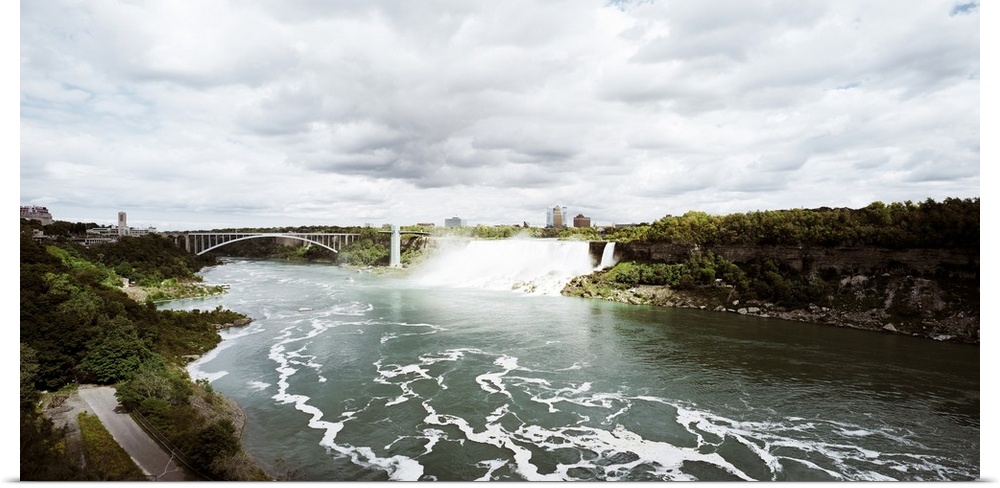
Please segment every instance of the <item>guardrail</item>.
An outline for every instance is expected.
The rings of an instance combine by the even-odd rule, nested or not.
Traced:
[[[136,411],[129,411],[130,416],[140,425],[140,427],[168,452],[170,453],[172,458],[183,464],[191,473],[196,475],[207,481],[220,481],[203,473],[194,467],[194,461],[175,446],[161,433],[146,418]]]

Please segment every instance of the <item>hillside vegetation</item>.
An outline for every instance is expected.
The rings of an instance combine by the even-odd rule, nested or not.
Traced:
[[[22,228],[20,247],[20,356],[21,480],[105,479],[108,473],[96,471],[94,466],[79,466],[65,455],[63,433],[56,430],[39,408],[43,393],[87,383],[117,386],[121,403],[153,420],[153,424],[197,461],[196,469],[215,479],[267,479],[259,469],[242,461],[236,471],[233,460],[244,457],[231,420],[204,415],[196,405],[224,405],[224,401],[203,385],[193,384],[183,368],[189,359],[215,347],[219,341],[218,326],[246,319],[243,315],[219,308],[206,311],[159,311],[151,301],[140,303],[129,298],[121,289],[123,276],[143,283],[195,278],[195,273],[208,261],[187,255],[160,236],[150,235],[138,238],[124,238],[118,243],[85,248],[64,240],[35,242],[29,228]]]
[[[715,216],[693,211],[679,217],[667,216],[651,224],[616,229],[604,237],[618,242],[616,252],[623,259],[612,268],[574,279],[563,292],[567,295],[668,306],[694,307],[823,323],[973,343],[979,340],[979,271],[980,215],[978,198],[884,204],[878,201],[860,209],[796,209]]]

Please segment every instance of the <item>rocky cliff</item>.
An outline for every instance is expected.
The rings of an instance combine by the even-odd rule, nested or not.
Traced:
[[[647,263],[680,263],[693,252],[710,251],[740,266],[765,257],[777,259],[796,271],[825,282],[829,292],[813,303],[791,307],[743,297],[732,287],[723,282],[691,289],[675,289],[665,286],[640,285],[616,290],[590,286],[597,281],[594,276],[579,277],[568,285],[564,293],[631,303],[703,309],[832,325],[966,343],[978,343],[980,333],[979,250],[945,249],[896,249],[851,247],[735,246],[715,246],[703,248],[673,244],[649,243],[616,244],[615,253],[617,260]],[[594,243],[591,253],[599,257],[604,244]]]

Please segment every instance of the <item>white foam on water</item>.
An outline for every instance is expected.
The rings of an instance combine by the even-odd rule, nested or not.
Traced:
[[[569,472],[576,468],[599,472],[602,479],[627,479],[632,471],[640,467],[663,479],[685,480],[693,478],[680,470],[685,461],[698,461],[712,464],[740,479],[753,479],[717,453],[700,453],[697,448],[682,448],[663,442],[648,440],[618,424],[608,429],[585,425],[586,417],[582,417],[580,424],[550,428],[523,423],[512,410],[512,403],[503,404],[485,417],[485,425],[477,431],[465,418],[437,411],[430,400],[425,399],[422,403],[427,414],[423,423],[457,428],[468,441],[501,448],[512,456],[513,469],[524,479],[532,481],[549,481],[578,479]],[[529,385],[533,387],[547,389],[552,398],[545,399],[539,394],[534,395],[533,400],[549,404],[563,402],[612,411],[606,417],[610,421],[627,411],[631,400],[613,393],[591,392],[593,385],[588,382],[551,389],[548,380],[519,376],[507,376],[511,371],[520,370],[526,372],[531,370],[518,367],[518,358],[501,354],[492,363],[501,370],[479,374],[475,380],[486,393],[501,393],[512,399],[509,389]],[[561,463],[551,472],[541,472],[538,466],[532,462],[533,451],[525,445],[535,445],[543,451],[570,448],[598,453],[598,458],[571,463]],[[490,479],[491,473],[507,463],[499,461],[489,463],[488,473],[478,479]],[[509,431],[500,421],[509,416],[519,422],[519,427]],[[632,453],[628,461],[610,462],[617,453]],[[503,378],[512,382],[508,386]]]
[[[218,332],[221,338],[220,343],[215,347],[187,365],[186,369],[189,375],[193,379],[205,379],[211,383],[227,375],[229,371],[209,372],[204,370],[204,366],[216,359],[220,353],[235,343],[235,339],[264,331],[262,328],[252,322],[250,325],[244,327],[224,329]]]
[[[435,334],[447,330],[446,328],[432,324],[423,324],[393,323],[388,325],[401,326],[408,328],[430,328],[430,330],[423,332],[409,332],[405,333],[390,331],[385,332],[380,339],[380,343],[383,344],[393,340],[405,337],[428,335]]]
[[[931,479],[949,479],[958,469],[940,465],[935,457],[906,454],[904,442],[896,442],[902,451],[891,453],[855,446],[851,438],[872,437],[903,441],[906,435],[871,427],[795,417],[758,421],[733,420],[675,400],[649,395],[634,396],[597,389],[592,382],[556,382],[548,377],[537,377],[532,369],[520,366],[518,357],[473,349],[453,349],[420,355],[413,364],[385,364],[386,358],[375,362],[373,382],[398,387],[399,395],[369,399],[367,406],[343,413],[337,421],[325,421],[323,411],[310,403],[310,397],[289,393],[289,379],[302,368],[320,369],[313,356],[308,354],[309,340],[331,326],[298,323],[283,330],[268,355],[278,364],[277,401],[290,404],[309,415],[308,428],[323,430],[321,445],[361,466],[385,471],[391,480],[427,480],[419,456],[429,454],[447,435],[441,427],[449,427],[461,433],[453,442],[469,442],[496,447],[511,457],[478,462],[485,473],[476,479],[489,481],[505,466],[524,479],[534,481],[586,479],[626,480],[650,476],[665,480],[693,480],[697,478],[683,470],[686,462],[709,464],[737,479],[752,480],[752,476],[725,457],[719,449],[726,442],[735,442],[767,468],[763,479],[780,479],[783,468],[791,462],[838,480],[894,480],[886,471]],[[422,453],[381,455],[369,446],[355,446],[337,439],[345,424],[374,406],[385,409],[411,401],[419,401],[426,413],[419,431],[399,437],[381,450],[388,451],[402,438],[426,438]],[[474,380],[486,397],[498,393],[505,402],[484,417],[485,423],[475,428],[469,419],[436,408],[432,396],[424,398],[413,390],[412,382],[427,380],[446,390],[445,374],[432,374],[432,365],[444,362],[460,363],[472,355],[485,357],[492,366],[483,366],[477,356]],[[663,405],[665,415],[692,436],[693,446],[684,447],[646,438],[626,427],[629,415],[638,402]],[[514,401],[516,397],[547,405],[549,414],[564,409],[578,420],[547,427],[528,421]],[[532,457],[561,448],[596,454],[571,461],[538,460]],[[407,327],[436,329],[430,324],[399,324]],[[579,363],[561,370],[580,369]]]
[[[377,383],[398,386],[402,393],[397,397],[387,402],[384,406],[388,407],[394,405],[400,404],[412,398],[417,398],[418,396],[410,386],[411,382],[421,379],[434,379],[427,374],[427,370],[415,364],[402,366],[393,364],[386,366],[382,366],[381,360],[374,363],[378,373],[380,375],[373,380]],[[388,381],[397,377],[407,377],[407,381],[396,382]]]
[[[488,471],[482,476],[473,481],[491,481],[493,473],[497,470],[507,465],[507,461],[500,459],[494,459],[492,460],[485,460],[477,463],[477,467],[485,468]]]
[[[505,389],[502,378],[511,371],[518,369],[517,362],[517,358],[504,355],[495,360],[494,364],[503,367],[504,371],[487,373],[482,374],[476,377],[476,381],[485,392],[492,393],[499,393],[511,398],[510,393]]]
[[[331,312],[338,315],[355,316],[362,316],[374,310],[374,304],[362,302],[353,301],[347,303],[337,304],[332,307]]]
[[[906,438],[906,434],[883,428],[873,428],[833,421],[795,417],[780,418],[775,421],[755,422],[738,421],[678,405],[678,421],[699,438],[699,443],[712,444],[701,437],[699,430],[736,440],[747,447],[766,463],[774,477],[782,471],[782,462],[794,462],[824,473],[834,479],[847,480],[883,481],[899,479],[876,470],[876,468],[886,468],[892,471],[909,474],[911,479],[939,480],[960,479],[969,475],[962,467],[949,467],[942,464],[935,455],[914,453],[927,448]],[[855,439],[860,436],[880,438],[885,446],[893,448],[893,452],[857,446]],[[914,473],[929,473],[925,477]],[[771,452],[782,452],[778,456]]]

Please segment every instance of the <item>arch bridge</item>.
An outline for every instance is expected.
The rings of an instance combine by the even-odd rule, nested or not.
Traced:
[[[217,249],[231,243],[260,238],[285,238],[298,240],[317,245],[336,253],[342,248],[358,239],[361,234],[345,233],[284,233],[234,232],[230,233],[218,232],[188,232],[170,235],[177,245],[189,252],[198,255]]]

